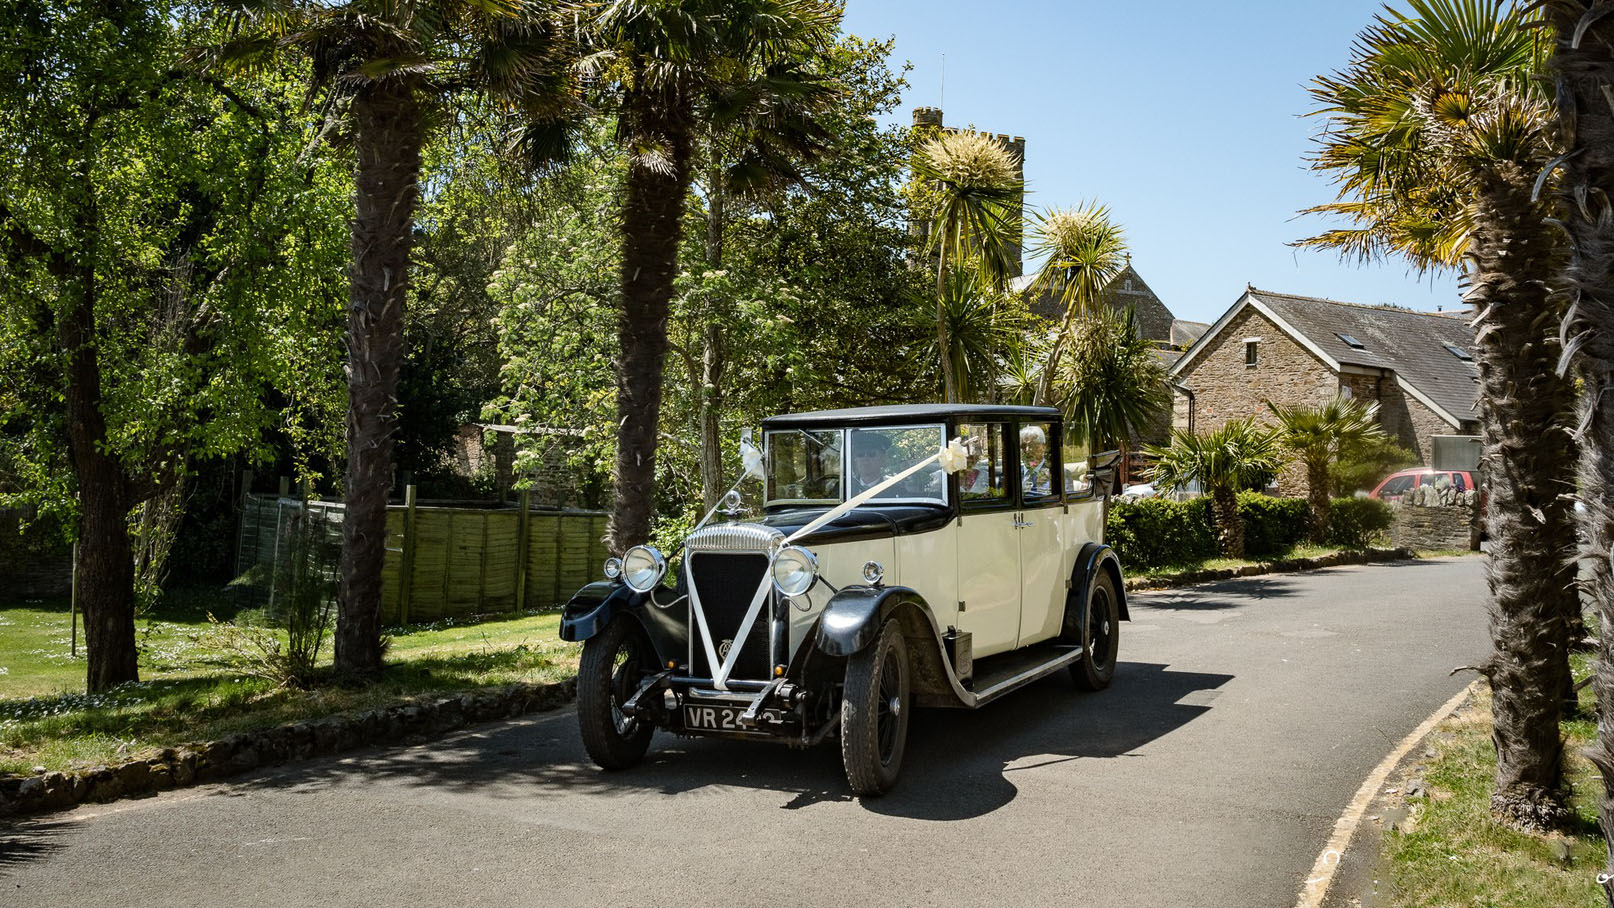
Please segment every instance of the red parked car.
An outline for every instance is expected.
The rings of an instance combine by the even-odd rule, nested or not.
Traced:
[[[1458,493],[1477,488],[1473,473],[1466,471],[1439,471],[1425,467],[1402,470],[1388,476],[1371,491],[1371,496],[1385,501],[1399,501],[1415,487],[1433,485],[1439,488],[1454,488]]]

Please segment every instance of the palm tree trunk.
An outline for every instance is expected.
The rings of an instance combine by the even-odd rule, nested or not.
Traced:
[[[1591,574],[1591,598],[1597,609],[1600,632],[1593,687],[1596,694],[1598,737],[1586,754],[1598,768],[1603,783],[1598,802],[1601,829],[1607,845],[1603,888],[1607,905],[1614,908],[1614,567],[1608,554],[1614,541],[1614,296],[1614,224],[1609,207],[1614,194],[1614,114],[1607,100],[1614,87],[1614,17],[1593,19],[1578,44],[1572,42],[1575,31],[1593,5],[1587,0],[1558,0],[1545,4],[1546,15],[1557,35],[1552,65],[1559,82],[1557,95],[1560,135],[1570,156],[1564,164],[1564,217],[1570,237],[1571,258],[1564,275],[1571,302],[1562,333],[1580,343],[1576,366],[1587,390],[1582,399],[1579,478],[1586,511],[1581,519],[1581,547]]]
[[[936,314],[937,347],[940,354],[944,383],[944,400],[950,404],[959,401],[957,381],[952,359],[947,326],[946,293],[945,281],[946,273],[946,255],[947,245],[945,241],[938,243],[938,258],[936,284],[937,307]]]
[[[1067,302],[1066,310],[1054,342],[1043,368],[1033,404],[1040,406],[1051,406],[1052,388],[1057,368],[1070,334],[1080,303],[1073,297]]]
[[[1327,540],[1330,516],[1329,478],[1327,469],[1328,461],[1324,459],[1307,463],[1308,500],[1312,519],[1311,538],[1314,543],[1323,543]]]
[[[1238,513],[1236,492],[1230,487],[1220,486],[1212,489],[1212,506],[1216,527],[1219,549],[1222,556],[1229,558],[1241,558],[1244,553],[1244,535],[1242,522]]]
[[[383,667],[380,628],[381,579],[386,539],[386,503],[392,483],[392,455],[398,379],[403,352],[403,318],[423,140],[422,112],[412,79],[393,79],[373,85],[354,99],[356,174],[355,214],[351,229],[352,262],[350,276],[347,442],[341,583],[334,653],[337,674],[356,680],[375,679]]]
[[[623,211],[621,281],[623,306],[618,327],[617,400],[619,418],[614,500],[606,542],[608,549],[618,554],[649,539],[653,502],[657,434],[662,392],[662,373],[668,348],[667,323],[675,278],[685,196],[689,187],[691,141],[682,99],[671,89],[655,96],[639,95],[633,99],[635,122],[665,142],[669,167],[655,168],[636,163],[629,167]]]
[[[1552,235],[1540,228],[1544,212],[1531,201],[1532,179],[1522,171],[1487,174],[1480,181],[1471,246],[1471,298],[1481,312],[1475,344],[1480,377],[1484,464],[1491,484],[1489,514],[1491,545],[1487,568],[1493,653],[1480,667],[1493,689],[1493,739],[1497,752],[1497,775],[1491,803],[1493,815],[1518,828],[1544,830],[1560,827],[1570,819],[1562,777],[1561,698],[1568,675],[1567,618],[1579,609],[1572,556],[1575,540],[1572,509],[1566,496],[1573,493],[1574,447],[1565,426],[1573,396],[1571,384],[1558,375],[1557,313],[1546,289],[1557,265]]]
[[[101,407],[101,374],[95,335],[96,277],[94,269],[94,198],[87,203],[89,222],[83,264],[68,291],[73,295],[59,322],[59,339],[67,360],[66,406],[69,424],[69,441],[81,509],[76,563],[78,603],[84,612],[87,650],[87,692],[103,692],[122,683],[139,681],[134,619],[133,566],[127,519],[126,477],[117,459],[106,452],[107,430]]]

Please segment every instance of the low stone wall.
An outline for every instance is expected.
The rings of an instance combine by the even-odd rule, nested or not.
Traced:
[[[1479,549],[1481,523],[1478,493],[1472,490],[1464,492],[1430,487],[1421,487],[1412,491],[1399,503],[1392,504],[1392,522],[1389,532],[1394,545],[1416,550]]]
[[[545,685],[521,684],[499,689],[313,720],[252,733],[233,735],[222,740],[162,750],[156,756],[113,766],[98,766],[75,772],[37,772],[33,776],[0,776],[0,817],[65,809],[84,803],[106,802],[214,781],[262,767],[381,744],[439,735],[467,725],[558,708],[575,697],[575,680]]]

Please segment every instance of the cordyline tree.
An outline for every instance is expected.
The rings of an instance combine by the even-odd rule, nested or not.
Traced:
[[[1112,219],[1109,208],[1094,201],[1071,209],[1052,209],[1036,217],[1036,231],[1039,238],[1033,252],[1047,257],[1033,285],[1033,292],[1049,292],[1055,294],[1064,311],[1033,402],[1045,406],[1053,401],[1054,383],[1064,351],[1071,344],[1073,327],[1079,319],[1098,315],[1104,307],[1102,292],[1126,267],[1127,255],[1123,229]]]
[[[1317,79],[1311,91],[1328,121],[1312,166],[1339,180],[1340,200],[1312,210],[1351,218],[1355,225],[1304,242],[1367,258],[1399,253],[1421,269],[1467,266],[1465,302],[1474,306],[1484,465],[1490,487],[1488,525],[1491,541],[1487,570],[1493,655],[1477,668],[1493,687],[1493,723],[1498,762],[1491,812],[1504,822],[1526,829],[1552,829],[1570,820],[1562,776],[1561,708],[1569,680],[1568,649],[1581,606],[1574,584],[1573,445],[1567,426],[1573,385],[1556,373],[1561,351],[1557,330],[1560,308],[1548,294],[1562,261],[1558,230],[1547,222],[1554,211],[1536,192],[1537,179],[1556,154],[1550,106],[1538,79],[1540,48],[1520,9],[1498,0],[1408,0],[1411,15],[1388,11],[1360,35],[1347,70]]]
[[[558,138],[571,111],[569,31],[556,16],[558,4],[523,0],[357,0],[339,4],[315,0],[241,0],[220,5],[230,12],[227,42],[200,55],[202,62],[247,70],[290,51],[311,59],[310,101],[323,95],[329,109],[346,115],[337,134],[351,145],[356,183],[349,274],[347,460],[343,490],[345,507],[335,665],[339,675],[356,680],[375,679],[383,666],[379,619],[387,499],[392,485],[392,459],[404,322],[423,148],[430,133],[453,115],[450,100],[463,92],[484,91],[503,100],[524,122],[523,153],[536,158],[566,146]]]
[[[1020,231],[1019,205],[1024,188],[1015,158],[994,136],[971,131],[956,131],[933,136],[919,146],[913,162],[915,208],[926,227],[928,249],[936,254],[936,349],[941,359],[945,401],[956,402],[964,399],[955,363],[958,354],[949,336],[949,322],[958,320],[959,287],[982,286],[982,294],[1002,291],[1014,266],[1011,250]],[[962,270],[975,271],[976,280],[950,279],[950,273]]]
[[[180,52],[199,27],[177,3],[0,1],[0,205],[0,440],[0,457],[21,459],[34,502],[77,512],[77,597],[86,617],[87,689],[93,693],[138,679],[131,510],[178,486],[195,460],[257,449],[279,415],[263,404],[271,389],[317,388],[323,376],[279,373],[299,355],[295,345],[325,340],[321,317],[330,311],[331,226],[340,223],[323,202],[342,189],[327,170],[299,159],[302,131],[283,111],[287,93],[278,72],[248,83],[221,84],[180,66]],[[51,484],[64,471],[72,481]]]
[[[1579,424],[1581,494],[1586,506],[1581,522],[1582,552],[1591,572],[1590,590],[1598,608],[1600,632],[1594,685],[1598,715],[1598,739],[1588,754],[1604,780],[1599,803],[1600,824],[1608,849],[1605,873],[1600,876],[1607,904],[1614,908],[1614,566],[1609,559],[1614,537],[1614,273],[1614,83],[1614,21],[1609,4],[1584,0],[1548,0],[1540,4],[1555,38],[1551,69],[1557,83],[1558,137],[1565,151],[1560,186],[1570,252],[1562,283],[1570,299],[1562,328],[1568,358],[1585,384]]]
[[[841,5],[825,0],[617,0],[588,8],[584,22],[587,50],[582,71],[617,115],[617,138],[629,154],[621,224],[619,351],[616,362],[618,419],[614,501],[606,542],[615,553],[649,539],[664,366],[668,350],[667,322],[673,297],[686,201],[693,178],[697,143],[713,129],[754,122],[760,111],[748,100],[728,93],[785,91],[779,103],[808,87],[798,67],[830,47],[840,20]],[[765,77],[771,71],[781,76],[775,84]]]

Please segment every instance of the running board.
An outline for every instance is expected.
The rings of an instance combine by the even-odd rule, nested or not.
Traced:
[[[1072,665],[1081,659],[1084,650],[1079,646],[1064,644],[1044,644],[1021,651],[1016,651],[976,661],[975,668],[973,699],[967,702],[967,706],[979,706]]]

